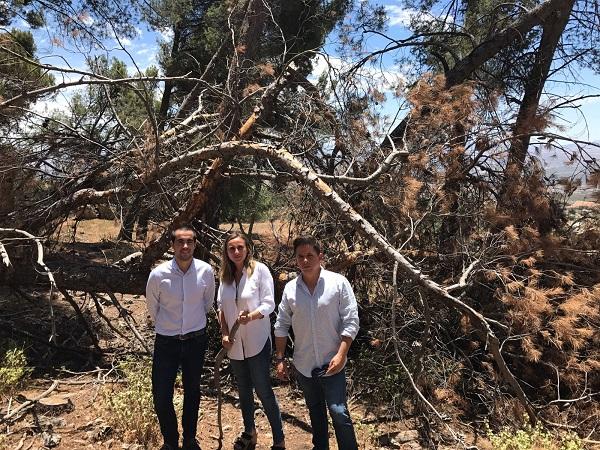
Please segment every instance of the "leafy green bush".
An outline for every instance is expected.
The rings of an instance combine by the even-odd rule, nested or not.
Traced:
[[[27,360],[23,349],[16,346],[14,343],[10,342],[5,348],[1,359],[0,372],[0,394],[10,392],[18,387],[19,383],[28,377],[33,369],[27,366]]]
[[[153,407],[151,380],[151,361],[148,357],[143,359],[127,359],[119,364],[118,369],[126,381],[126,387],[122,390],[118,385],[104,391],[104,401],[105,409],[108,414],[107,420],[122,436],[126,442],[136,442],[145,446],[156,443],[160,434]]]
[[[495,450],[536,450],[540,449],[549,450],[584,450],[583,444],[579,437],[572,433],[568,433],[560,435],[555,435],[548,431],[539,423],[534,427],[526,421],[520,428],[516,430],[505,427],[499,433],[494,433],[488,427],[487,434]]]

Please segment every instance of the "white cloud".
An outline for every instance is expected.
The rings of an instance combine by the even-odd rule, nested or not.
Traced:
[[[393,64],[386,66],[372,66],[368,64],[359,69],[354,77],[355,85],[365,93],[377,90],[386,96],[383,100],[370,106],[373,110],[381,114],[383,121],[375,127],[369,125],[369,129],[372,135],[381,137],[388,133],[392,126],[402,102],[395,94],[406,86],[408,78],[405,74],[409,72],[409,67]],[[320,77],[330,71],[334,71],[341,74],[347,73],[355,61],[345,61],[337,57],[318,54],[313,60],[313,73],[307,78],[314,83]],[[333,104],[337,101],[332,94],[327,100]],[[332,79],[340,79],[339,75],[331,74]]]
[[[394,5],[385,5],[385,9],[389,20],[389,25],[392,26],[401,25],[407,27],[410,25],[411,21],[416,15],[417,11],[413,9],[404,8],[400,6]]]
[[[408,28],[415,19],[422,22],[433,22],[440,19],[429,12],[419,10],[412,8],[406,8],[396,5],[384,5],[390,26],[402,26]],[[449,17],[443,17],[446,22],[450,21],[453,18]]]
[[[78,90],[82,90],[82,87],[70,87],[72,88],[67,88],[58,93],[52,98],[38,101],[31,106],[31,110],[36,113],[43,116],[48,116],[55,112],[66,111],[69,109],[71,98]]]
[[[158,31],[163,40],[168,41],[170,41],[173,37],[174,34],[172,29],[168,28],[165,28]]]
[[[138,73],[138,69],[143,72],[151,65],[157,65],[157,61],[156,54],[153,53],[148,56],[149,57],[137,59],[136,62],[137,68],[132,64],[128,65],[128,73],[134,75]]]
[[[84,14],[80,19],[85,25],[89,26],[93,25],[95,21],[94,18],[87,14]]]
[[[356,73],[358,81],[365,89],[374,88],[383,91],[394,91],[400,86],[405,85],[408,79],[405,74],[406,68],[395,65],[384,67],[379,66],[375,67],[367,64],[358,69]],[[344,73],[351,69],[354,62],[343,61],[341,58],[318,54],[313,60],[313,71],[309,78],[313,83],[325,73],[331,71]]]
[[[337,71],[342,70],[343,66],[343,62],[340,58],[322,54],[318,53],[312,61],[313,63],[313,70],[311,74],[308,78],[313,82],[323,75],[323,73],[327,73],[330,71]]]

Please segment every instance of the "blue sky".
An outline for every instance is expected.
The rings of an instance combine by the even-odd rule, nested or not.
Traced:
[[[158,40],[169,38],[168,32],[164,34],[148,31],[144,25],[138,25],[136,36],[131,39],[110,39],[104,43],[105,49],[92,49],[94,54],[103,54],[125,61],[131,74],[157,64]],[[600,96],[579,101],[579,109],[564,110],[556,122],[563,130],[555,130],[575,139],[588,140],[600,142],[600,125],[597,120],[600,115]],[[61,42],[47,30],[34,30],[40,60],[45,63],[86,70],[83,54],[89,50],[77,48],[74,42]],[[587,95],[600,95],[600,77],[589,70],[579,70],[577,74],[579,78],[577,85],[561,82],[546,86],[557,94],[576,97]],[[380,84],[383,90],[389,93],[398,85],[405,81],[404,70],[392,61],[392,57],[385,57],[377,68],[366,69],[365,76],[372,79],[373,83]],[[387,34],[400,39],[408,36],[407,26],[412,15],[420,13],[403,7],[401,0],[389,0],[377,3],[384,5],[389,18]],[[38,105],[37,110],[44,111],[54,108],[59,108],[68,101],[72,90],[58,95],[53,101]],[[399,103],[392,95],[388,95],[388,99],[381,107],[381,113],[388,117],[391,122],[398,111]],[[347,66],[347,62],[342,61],[335,53],[335,37],[333,34],[326,47],[330,63],[337,68]],[[315,79],[327,66],[324,57],[318,57],[315,64]],[[369,50],[380,48],[384,40],[378,37],[368,39]],[[28,28],[24,22],[16,24],[19,28]],[[561,80],[569,82],[575,80]]]

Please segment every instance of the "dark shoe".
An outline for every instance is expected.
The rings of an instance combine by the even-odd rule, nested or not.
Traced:
[[[178,450],[178,448],[177,446],[173,446],[165,443],[165,445],[164,443],[160,449],[161,450]]]
[[[235,439],[233,449],[236,450],[254,450],[256,447],[256,443],[252,442],[253,436],[245,432],[243,432]]]
[[[184,440],[182,448],[182,450],[201,450],[201,448],[198,443],[196,439],[191,439],[193,440]]]

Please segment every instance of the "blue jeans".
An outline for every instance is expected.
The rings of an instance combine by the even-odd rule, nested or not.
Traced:
[[[327,408],[331,417],[339,450],[357,450],[358,447],[352,421],[349,414],[346,399],[346,384],[345,369],[332,376],[311,378],[306,377],[297,370],[295,370],[297,380],[303,392],[309,413],[313,434],[312,442],[315,450],[329,450]]]
[[[194,440],[196,435],[200,398],[200,382],[207,345],[207,336],[204,335],[182,340],[156,335],[152,371],[152,388],[154,405],[164,442],[178,449],[179,437],[177,419],[173,404],[174,386],[179,367],[181,367],[184,394],[182,424],[184,442]]]
[[[270,374],[271,352],[271,342],[268,338],[260,353],[252,357],[247,358],[243,360],[231,360],[231,366],[237,380],[241,408],[245,432],[250,434],[254,432],[255,428],[254,415],[254,401],[253,388],[257,395],[260,400],[271,427],[274,445],[281,442],[284,438],[281,414],[277,401],[272,388]]]

